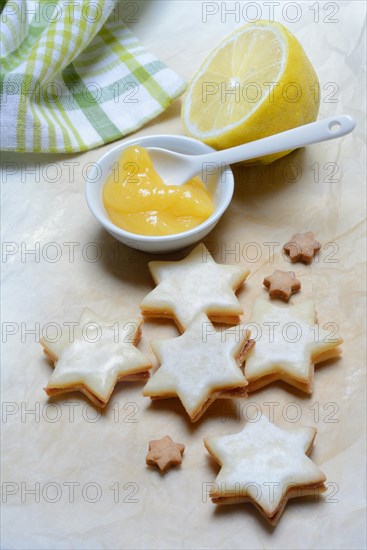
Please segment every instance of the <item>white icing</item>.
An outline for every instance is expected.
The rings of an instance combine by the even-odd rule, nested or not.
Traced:
[[[289,487],[320,484],[325,480],[325,476],[305,453],[312,443],[316,430],[312,428],[282,429],[270,422],[266,416],[262,416],[259,421],[246,424],[245,428],[237,434],[211,437],[206,439],[206,444],[209,450],[220,462],[222,467],[216,479],[216,486],[221,496],[247,496],[257,502],[268,515],[272,515],[277,509]]]
[[[243,311],[234,291],[248,275],[249,271],[240,266],[216,264],[204,245],[200,243],[183,261],[154,261],[149,263],[150,270],[158,286],[144,298],[141,304],[142,309],[148,311],[162,310],[173,313],[183,328],[187,327],[195,316],[201,312],[209,315],[240,315]]]
[[[165,340],[153,341],[151,345],[161,364],[159,368],[147,383],[144,389],[144,395],[159,396],[164,396],[168,393],[173,393],[179,397],[190,416],[194,415],[206,402],[212,392],[217,389],[244,386],[245,379],[235,360],[246,338],[246,331],[241,327],[220,332],[216,332],[213,326],[205,314],[198,314],[182,336]]]
[[[63,388],[72,385],[82,384],[86,386],[103,401],[108,399],[118,379],[124,375],[145,371],[151,367],[149,361],[133,344],[140,326],[140,321],[136,319],[131,320],[109,321],[103,320],[89,309],[85,309],[74,332],[64,331],[61,338],[58,342],[51,342],[45,339],[44,343],[49,350],[58,357],[55,368],[48,383],[47,388],[52,389]]]
[[[246,378],[250,381],[269,374],[278,373],[288,376],[304,383],[308,382],[312,374],[313,364],[312,358],[322,352],[337,346],[341,341],[331,342],[327,338],[330,334],[320,328],[316,323],[315,307],[312,301],[305,301],[296,305],[288,305],[284,307],[275,306],[270,301],[259,299],[255,302],[249,328],[256,340],[256,344],[250,352],[246,362],[245,370]]]
[[[114,334],[114,338],[125,343],[133,343],[140,328],[142,322],[142,318],[136,318],[128,319],[124,318],[111,321],[107,321],[92,310],[86,307],[82,311],[77,323],[64,323],[63,329],[60,337],[55,340],[45,337],[41,340],[47,345],[47,349],[56,356],[59,357],[66,347],[77,338],[87,337],[90,341],[97,337],[103,330],[107,336],[109,333]]]

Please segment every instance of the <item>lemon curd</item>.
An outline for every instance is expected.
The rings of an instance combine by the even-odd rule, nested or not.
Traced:
[[[169,235],[179,233],[195,227],[207,219],[214,211],[213,200],[199,177],[195,177],[181,186],[167,186],[155,170],[148,153],[144,148],[137,146],[131,146],[125,149],[103,187],[103,202],[108,215],[113,223],[124,230],[141,235],[156,236]]]

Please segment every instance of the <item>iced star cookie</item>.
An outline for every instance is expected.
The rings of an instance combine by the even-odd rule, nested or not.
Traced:
[[[231,324],[239,323],[239,317],[243,312],[241,305],[235,295],[235,291],[242,285],[250,271],[241,266],[217,264],[202,242],[184,259],[180,261],[153,261],[149,263],[149,268],[156,283],[157,287],[144,298],[141,304],[142,313],[146,317],[156,317],[173,318],[182,332],[186,329],[197,313],[205,313],[213,321]]]
[[[108,321],[102,319],[90,309],[84,308],[78,324],[71,330],[63,330],[61,338],[54,342],[46,338],[40,339],[45,352],[55,363],[55,368],[47,385],[44,389],[48,396],[52,396],[73,391],[81,391],[95,404],[100,407],[104,407],[108,401],[116,383],[121,380],[127,381],[146,380],[149,376],[149,370],[152,366],[148,359],[135,347],[140,338],[142,319],[124,319]]]
[[[285,307],[276,306],[266,300],[259,299],[255,302],[249,326],[256,341],[256,345],[249,352],[245,366],[245,375],[249,383],[248,391],[253,391],[276,380],[281,380],[308,393],[312,392],[314,369],[316,363],[339,356],[341,352],[339,345],[343,342],[340,337],[332,336],[317,324],[314,302],[308,300],[296,305],[289,305]]]
[[[151,342],[152,348],[161,365],[148,381],[143,390],[143,395],[153,399],[174,397],[178,396],[187,412],[193,422],[197,421],[213,401],[220,397],[237,397],[245,394],[245,387],[247,383],[240,367],[249,348],[249,332],[239,325],[223,331],[215,331],[213,325],[205,314],[199,313],[181,336],[164,340],[156,340]]]
[[[251,501],[272,525],[276,525],[289,498],[307,495],[317,495],[326,490],[324,483],[327,478],[309,457],[317,431],[311,427],[282,429],[271,423],[265,415],[259,421],[246,424],[243,430],[236,434],[210,437],[204,440],[205,446],[212,457],[221,465],[221,469],[210,491],[211,500],[217,504],[233,504]]]

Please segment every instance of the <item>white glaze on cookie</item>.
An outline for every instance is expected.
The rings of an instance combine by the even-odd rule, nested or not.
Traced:
[[[200,312],[205,313],[211,318],[216,317],[222,317],[225,323],[225,317],[238,316],[244,312],[234,292],[241,285],[250,272],[242,266],[217,264],[203,244],[199,244],[186,258],[180,261],[153,261],[148,264],[153,277],[158,286],[143,299],[141,306],[143,313],[153,316],[173,316],[182,330],[186,329],[194,317]]]
[[[252,316],[248,325],[256,342],[254,348],[250,351],[246,361],[245,374],[250,384],[249,388],[251,391],[251,383],[265,377],[269,377],[269,381],[276,379],[284,379],[290,384],[293,380],[306,386],[312,382],[314,366],[321,354],[333,351],[335,356],[339,354],[338,345],[342,342],[341,338],[332,339],[329,332],[322,329],[316,322],[316,315],[314,303],[308,300],[295,305],[280,307],[273,304],[269,300],[258,299],[254,304]]]
[[[226,497],[233,501],[237,495],[239,501],[248,499],[254,501],[266,515],[271,518],[278,510],[282,510],[282,501],[286,502],[290,489],[322,486],[326,478],[323,473],[306,454],[311,450],[317,429],[309,427],[282,429],[278,427],[264,415],[256,422],[250,422],[246,424],[244,429],[237,434],[211,437],[205,439],[205,446],[209,452],[222,467],[215,481],[215,485],[210,494],[211,498],[218,499],[223,502]]]
[[[85,308],[77,325],[71,331],[64,329],[61,337],[56,343],[45,337],[41,342],[47,352],[55,361],[55,368],[45,389],[48,394],[62,393],[62,390],[68,391],[85,388],[87,396],[95,396],[98,403],[102,405],[107,402],[117,381],[130,375],[147,371],[152,366],[148,360],[134,345],[139,340],[142,318],[106,321],[89,309]]]
[[[143,395],[153,397],[165,397],[178,396],[192,420],[197,420],[205,410],[207,402],[212,399],[213,393],[230,388],[238,388],[246,386],[247,382],[236,360],[240,356],[249,336],[248,332],[242,326],[238,325],[224,331],[216,331],[206,315],[200,312],[194,319],[184,334],[178,337],[169,339],[152,341],[151,346],[161,365],[145,386]]]

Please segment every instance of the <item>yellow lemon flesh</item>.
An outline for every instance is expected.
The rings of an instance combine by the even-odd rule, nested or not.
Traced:
[[[102,194],[104,206],[112,222],[119,227],[125,230],[136,234],[158,236],[180,233],[197,226],[207,219],[214,212],[214,204],[212,198],[199,177],[195,177],[181,186],[167,186],[155,170],[148,153],[144,148],[137,146],[130,146],[123,151],[117,164],[107,179],[104,185]]]
[[[225,149],[269,136],[316,120],[319,107],[319,85],[316,73],[298,40],[282,24],[260,21],[240,28],[226,38],[208,57],[190,83],[184,98],[182,109],[182,121],[185,132],[217,149]],[[287,151],[255,159],[265,164],[290,153]]]

